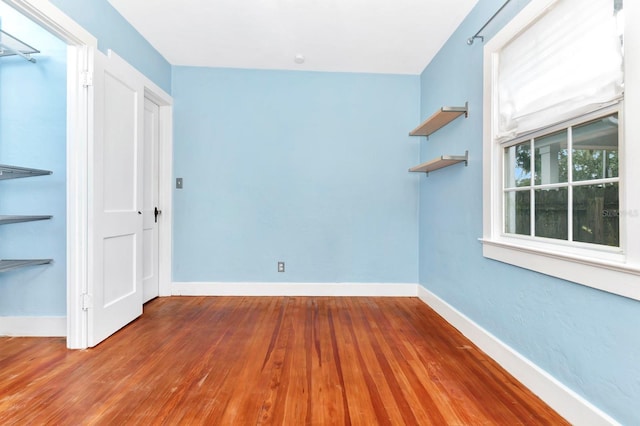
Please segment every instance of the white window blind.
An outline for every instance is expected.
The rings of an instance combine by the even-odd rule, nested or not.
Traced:
[[[623,92],[623,56],[620,32],[617,22],[621,1],[607,0],[558,0],[541,17],[514,38],[499,52],[498,75],[498,131],[496,136],[500,140],[509,139],[528,132],[566,120],[594,109],[601,105],[620,98]]]

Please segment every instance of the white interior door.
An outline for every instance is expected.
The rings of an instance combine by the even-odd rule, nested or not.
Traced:
[[[158,191],[159,173],[158,153],[159,143],[159,106],[147,98],[144,99],[144,148],[143,211],[143,303],[159,296],[159,224],[161,211],[159,205],[159,195]]]
[[[98,51],[94,51],[92,119],[93,142],[89,147],[89,184],[90,188],[89,211],[88,300],[85,304],[88,311],[88,345],[94,346],[142,314],[143,215],[142,210],[144,86],[134,69],[115,54],[105,55]]]

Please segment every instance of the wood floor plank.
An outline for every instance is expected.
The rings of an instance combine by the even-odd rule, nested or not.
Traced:
[[[157,299],[145,305],[144,315],[95,348],[82,351],[68,351],[62,338],[0,338],[0,425],[46,424],[65,425],[200,425],[562,425],[566,422],[417,298],[299,297],[171,297]]]

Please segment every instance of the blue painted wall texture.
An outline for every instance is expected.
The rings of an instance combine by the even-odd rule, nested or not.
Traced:
[[[243,282],[353,282],[417,283],[417,209],[418,181],[406,171],[418,159],[418,147],[406,136],[419,117],[419,76],[352,74],[173,67],[173,93],[175,104],[174,173],[184,179],[184,189],[174,191],[174,281]],[[276,273],[276,261],[286,261],[286,273]]]
[[[569,387],[624,424],[640,424],[640,411],[636,409],[640,396],[640,304],[635,301],[483,258],[481,243],[477,242],[482,233],[482,44],[479,40],[471,47],[465,43],[504,2],[500,0],[481,0],[421,75],[421,114],[424,119],[442,105],[459,105],[469,100],[470,115],[467,119],[461,118],[420,143],[422,161],[444,154],[461,154],[468,149],[471,160],[469,166],[457,165],[433,173],[422,181],[420,196],[420,283],[551,374]],[[491,37],[528,2],[513,0],[496,21],[488,26],[483,35]]]
[[[171,67],[164,57],[156,51],[148,41],[144,38],[105,0],[50,0],[53,4],[92,34],[98,41],[98,48],[105,53],[109,48],[145,75],[167,93],[171,92]]]
[[[53,175],[11,180],[0,180],[0,215],[54,215],[53,219],[46,221],[0,225],[0,259],[54,258],[53,264],[0,273],[0,316],[40,315],[65,316],[66,310],[66,45],[4,4],[0,8],[2,29],[40,50],[35,64],[17,56],[0,57],[0,164],[53,170]]]

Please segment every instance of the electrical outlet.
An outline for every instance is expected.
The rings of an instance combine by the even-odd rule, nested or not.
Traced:
[[[277,271],[280,272],[285,272],[285,262],[281,261],[280,260],[277,264]]]

